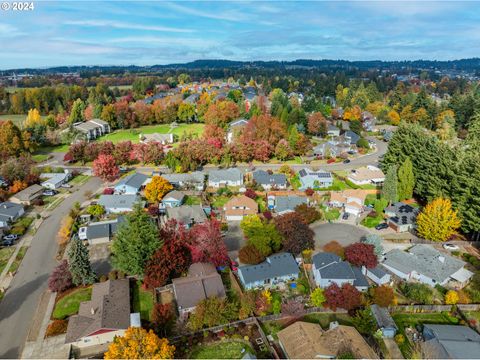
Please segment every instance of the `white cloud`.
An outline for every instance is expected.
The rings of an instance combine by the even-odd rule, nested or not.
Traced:
[[[226,12],[212,12],[200,10],[193,7],[189,7],[170,2],[165,2],[161,4],[171,9],[185,14],[206,18],[219,20],[223,20],[235,22],[243,21],[247,18],[243,13],[236,11],[231,10]]]
[[[188,33],[195,32],[195,30],[186,28],[179,28],[163,26],[134,24],[130,23],[114,21],[106,20],[70,20],[63,23],[65,25],[81,26],[94,27],[110,27],[120,29],[140,30],[147,31],[167,32]]]

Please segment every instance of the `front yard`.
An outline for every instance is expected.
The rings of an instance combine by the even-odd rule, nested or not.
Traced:
[[[326,208],[324,212],[326,221],[330,221],[337,220],[340,216],[340,210],[339,210],[335,208]]]
[[[68,317],[77,313],[79,309],[81,301],[82,302],[91,300],[92,289],[91,285],[90,287],[83,287],[74,289],[67,293],[57,300],[55,305],[54,310],[52,315],[54,319],[64,319]]]
[[[139,312],[142,320],[150,321],[150,317],[154,304],[154,297],[152,291],[147,290],[143,289],[141,282],[137,281],[133,287],[132,295],[133,307],[134,312]]]
[[[247,352],[254,355],[254,352],[250,346],[244,342],[239,340],[238,341],[232,340],[230,341],[222,341],[203,345],[199,345],[192,350],[188,356],[188,358],[193,359],[241,359],[245,354]]]
[[[361,221],[361,225],[362,225],[368,228],[373,228],[382,222],[383,222],[383,217],[382,215],[378,215],[374,217],[367,216]]]

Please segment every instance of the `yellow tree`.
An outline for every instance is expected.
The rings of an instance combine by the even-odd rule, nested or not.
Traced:
[[[26,128],[31,127],[37,124],[41,124],[42,123],[42,119],[40,114],[38,110],[34,108],[29,110],[25,121],[24,123],[24,127]]]
[[[437,198],[426,205],[423,211],[417,216],[417,230],[420,236],[433,241],[445,241],[455,234],[457,229],[461,226],[461,222],[457,215],[457,211],[452,209],[451,201],[449,199]]]
[[[145,190],[145,196],[150,203],[156,203],[160,201],[166,193],[173,189],[172,185],[164,178],[160,176],[153,176],[151,182],[146,185]]]
[[[400,122],[400,116],[397,111],[393,110],[390,110],[388,114],[388,118],[389,118],[392,125],[398,125]]]
[[[123,337],[116,337],[109,347],[107,352],[103,355],[105,359],[173,359],[175,350],[175,346],[169,344],[168,339],[160,338],[151,330],[148,333],[145,329],[136,327],[129,327]]]
[[[457,304],[459,300],[459,296],[456,290],[449,290],[445,295],[445,303],[448,305],[453,305]]]

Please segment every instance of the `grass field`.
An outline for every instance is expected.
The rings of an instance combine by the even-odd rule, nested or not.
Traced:
[[[189,356],[190,359],[240,359],[244,356],[246,351],[251,352],[249,353],[254,354],[252,348],[248,345],[242,342],[238,341],[224,341],[205,345],[200,345],[192,350]],[[245,350],[243,354],[241,350]]]
[[[144,290],[141,285],[141,282],[137,281],[133,289],[133,306],[134,312],[139,312],[142,319],[146,320],[150,320],[151,311],[154,305],[154,300],[153,293],[150,291]]]
[[[171,128],[169,124],[163,124],[161,125],[157,125],[145,126],[133,129],[129,129],[117,130],[113,132],[102,137],[98,138],[98,141],[112,141],[113,143],[117,143],[123,141],[131,141],[135,143],[139,143],[139,134],[147,134],[158,133],[162,134],[169,133]],[[203,132],[204,124],[179,124],[178,127],[174,128],[171,132],[179,137],[185,134],[201,135]]]
[[[87,301],[91,299],[92,287],[83,287],[72,291],[63,297],[59,299],[55,305],[54,310],[52,316],[56,319],[64,319],[69,316],[73,315],[77,313],[81,302]]]

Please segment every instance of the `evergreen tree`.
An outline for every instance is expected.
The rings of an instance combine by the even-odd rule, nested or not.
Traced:
[[[158,228],[154,222],[142,208],[139,204],[136,204],[132,212],[127,215],[125,221],[120,225],[112,245],[113,261],[114,267],[130,275],[136,275],[143,276],[145,265],[152,255],[161,245],[159,238]]]
[[[468,130],[468,134],[466,140],[466,142],[469,148],[473,151],[480,151],[480,111],[477,111],[471,120]]]
[[[388,169],[386,175],[382,191],[384,198],[391,204],[398,201],[398,192],[397,188],[398,186],[397,173],[397,169],[396,165],[391,165]]]
[[[72,106],[70,114],[68,120],[68,122],[70,125],[75,123],[78,122],[84,121],[84,115],[85,105],[83,101],[80,99],[76,99],[78,100],[75,100]]]
[[[73,241],[68,252],[69,262],[69,269],[72,276],[72,281],[76,286],[81,285],[85,285],[94,283],[96,277],[94,272],[93,272],[89,258],[89,254],[88,250],[81,240],[74,240]]]
[[[398,170],[398,197],[400,201],[412,198],[415,182],[413,171],[413,166],[411,161],[408,156]]]

